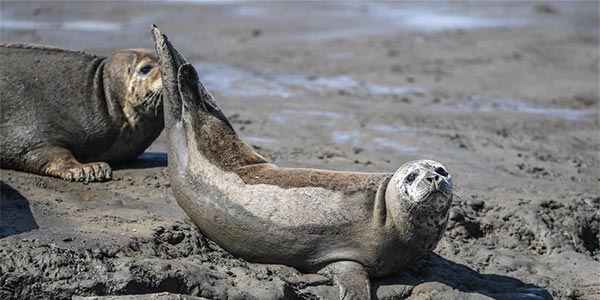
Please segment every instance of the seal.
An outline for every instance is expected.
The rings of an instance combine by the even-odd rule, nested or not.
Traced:
[[[0,167],[57,177],[73,181],[103,181],[113,178],[110,164],[121,163],[137,157],[157,138],[164,126],[162,102],[162,83],[156,55],[151,49],[130,49],[118,51],[109,57],[103,57],[87,53],[39,45],[2,43],[0,47],[0,96],[2,103],[0,118],[1,141]]]
[[[253,262],[290,265],[304,272],[316,272],[328,276],[340,289],[340,299],[371,299],[370,278],[388,276],[433,250],[444,232],[453,195],[452,177],[441,163],[429,160],[421,160],[405,163],[394,174],[350,172],[278,167],[269,163],[238,137],[227,118],[209,92],[199,81],[196,71],[157,28],[153,27],[152,31],[159,60],[164,87],[165,125],[168,141],[168,170],[173,191],[179,204],[203,233],[231,253]]]

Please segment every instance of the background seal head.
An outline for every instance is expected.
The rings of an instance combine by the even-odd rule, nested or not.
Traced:
[[[122,163],[138,156],[157,138],[164,126],[162,95],[163,88],[157,56],[153,51],[146,49],[128,49],[119,51],[107,58],[104,70],[105,82],[109,82],[105,87],[111,95],[111,98],[120,99],[119,104],[122,114],[121,125],[118,136],[111,148],[102,155],[99,159],[114,163]]]

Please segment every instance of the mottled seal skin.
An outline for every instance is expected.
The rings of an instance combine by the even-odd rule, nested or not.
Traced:
[[[433,250],[445,229],[453,193],[451,177],[440,163],[428,160],[422,160],[406,163],[393,174],[344,172],[310,169],[281,168],[269,163],[239,138],[211,95],[199,81],[195,70],[177,51],[157,28],[152,29],[159,60],[164,87],[165,119],[169,157],[168,168],[171,182],[177,201],[204,234],[232,253],[254,262],[283,264],[295,267],[304,272],[317,272],[329,276],[340,289],[340,299],[371,299],[369,278],[389,275]]]
[[[160,133],[164,126],[162,107],[162,84],[155,51],[140,49],[121,50],[106,58],[87,53],[44,46],[21,44],[0,44],[0,97],[2,104],[0,123],[1,137],[0,167],[57,177],[74,181],[102,181],[111,179],[112,175],[110,164],[119,163],[133,159],[144,151]]]

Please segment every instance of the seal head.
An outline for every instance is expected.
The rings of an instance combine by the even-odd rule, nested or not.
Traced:
[[[396,171],[390,181],[387,191],[389,198],[398,198],[408,206],[423,207],[428,207],[435,206],[439,203],[435,199],[441,199],[447,202],[451,200],[453,188],[452,180],[451,176],[443,165],[435,161],[429,160],[418,160],[407,162]]]
[[[386,204],[392,213],[389,217],[393,219],[395,224],[405,224],[404,228],[410,228],[416,236],[423,237],[409,242],[419,249],[419,253],[426,253],[432,250],[437,244],[446,228],[449,212],[449,208],[453,198],[453,185],[451,175],[441,163],[430,160],[416,160],[404,164],[393,175],[386,190]]]

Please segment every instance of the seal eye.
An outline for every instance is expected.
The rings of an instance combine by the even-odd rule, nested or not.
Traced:
[[[417,175],[417,174],[418,173],[414,172],[410,174],[406,177],[405,181],[408,183],[412,182],[416,179]]]
[[[444,168],[440,167],[439,167],[435,169],[435,172],[442,176],[446,177],[448,174],[448,173]]]
[[[149,73],[152,69],[153,67],[151,65],[147,64],[148,65],[145,65],[141,68],[140,68],[139,72],[144,75]]]

